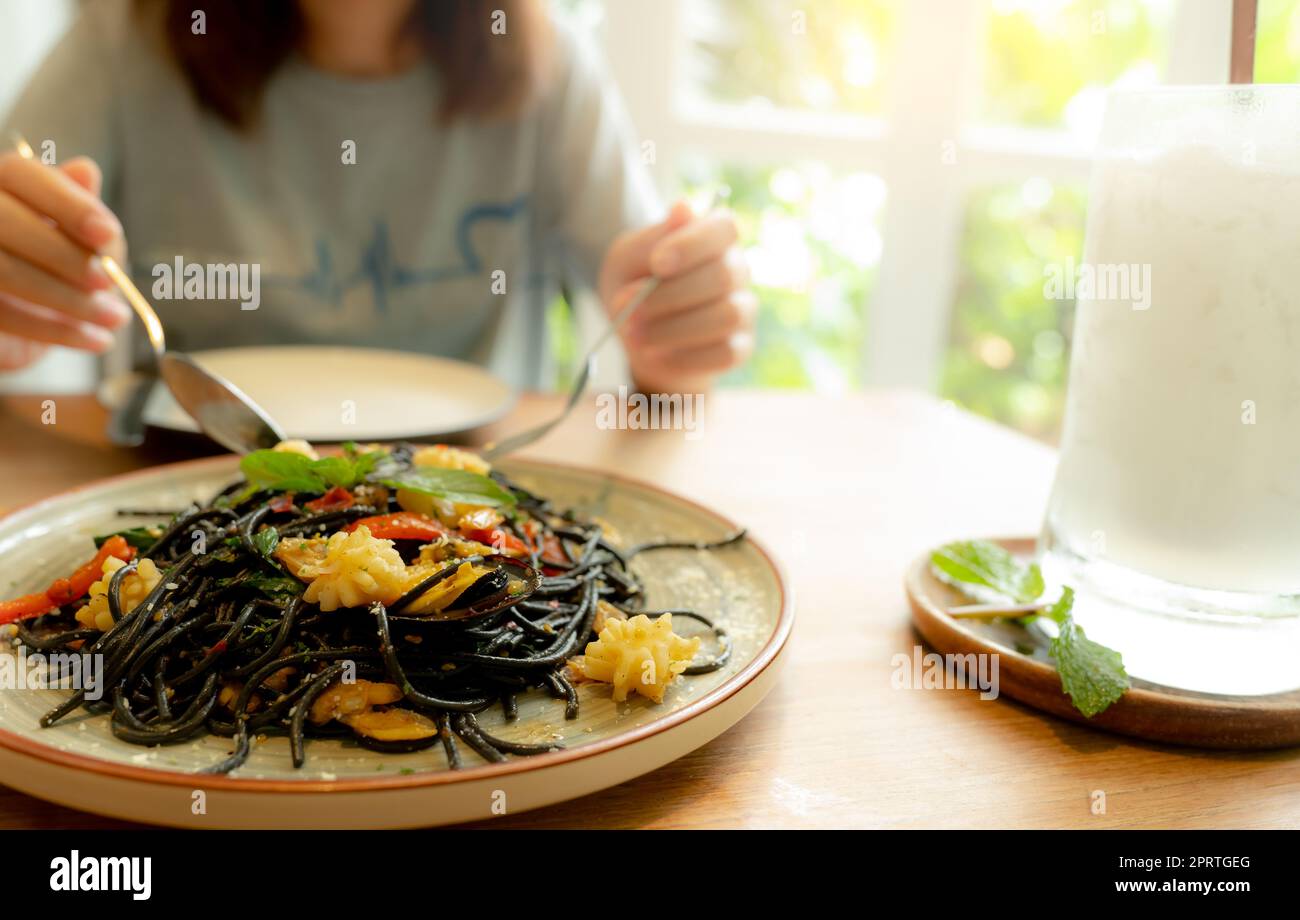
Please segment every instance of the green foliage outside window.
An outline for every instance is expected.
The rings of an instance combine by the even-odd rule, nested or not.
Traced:
[[[1171,3],[1164,0],[992,0],[988,17],[984,51],[984,88],[980,116],[987,121],[1042,128],[1077,127],[1085,131],[1092,126],[1103,102],[1104,89],[1114,84],[1151,85],[1158,83],[1167,55]]]
[[[940,393],[975,412],[1049,440],[1055,435],[1062,411],[1073,303],[1049,300],[1044,296],[1045,268],[1080,260],[1087,198],[1082,187],[1054,186],[1040,178],[1022,183],[979,190],[970,197],[961,247],[962,265],[950,328],[950,342],[944,361]]]
[[[743,165],[696,158],[680,163],[680,183],[691,192],[726,183],[746,244],[759,249],[758,267],[784,254],[784,261],[754,285],[762,303],[755,360],[724,383],[832,391],[859,383],[870,300],[882,247],[878,232],[884,189],[876,177],[836,175],[820,163]],[[1058,432],[1063,405],[1073,304],[1045,299],[1043,268],[1081,255],[1087,198],[1083,185],[1055,185],[1028,175],[1022,181],[975,189],[967,200],[958,276],[939,392],[979,413],[1049,440]],[[717,102],[883,115],[901,7],[896,0],[686,0],[689,89]],[[982,91],[970,115],[975,121],[1034,128],[1095,132],[1107,86],[1157,84],[1163,75],[1176,5],[1200,0],[990,0],[982,49]],[[1262,82],[1300,81],[1300,1],[1260,0],[1256,77]],[[566,314],[559,305],[550,314],[565,359],[576,359],[576,347],[565,331]],[[847,194],[859,203],[858,214],[840,204]]]
[[[716,101],[801,109],[830,110],[875,115],[884,111],[899,0],[730,0],[692,1],[684,5],[692,38],[691,75],[694,86]]]
[[[1300,83],[1300,4],[1294,0],[1261,0],[1258,9],[1257,45],[1256,56],[1256,80],[1263,83]]]
[[[878,178],[865,174],[837,175],[817,165],[771,167],[723,166],[699,161],[683,163],[684,184],[694,198],[707,198],[706,190],[722,187],[730,191],[726,205],[735,212],[753,272],[753,287],[760,304],[754,360],[725,378],[723,384],[838,391],[859,384],[866,322],[865,308],[880,256],[879,215],[884,202],[884,187]]]
[[[978,413],[1048,440],[1057,437],[1063,408],[1073,303],[1052,301],[1043,297],[1043,267],[1081,259],[1087,200],[1085,188],[1053,186],[1038,178],[1022,183],[978,190],[968,200],[961,250],[961,264],[940,388],[941,394]],[[1039,9],[1063,5],[1060,15],[1037,19],[1024,9],[1030,2],[995,2],[989,32],[990,65],[986,109],[988,116],[1035,126],[1064,125],[1072,102],[1095,81],[1104,82],[1153,64],[1166,53],[1169,3],[1103,2],[1037,3]],[[1257,75],[1260,82],[1292,82],[1300,78],[1300,4],[1292,0],[1261,0],[1257,38]],[[1094,37],[1088,34],[1097,11],[1106,13],[1106,31]]]

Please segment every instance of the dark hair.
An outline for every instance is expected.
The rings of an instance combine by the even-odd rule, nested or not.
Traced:
[[[517,114],[540,90],[548,46],[549,24],[538,0],[416,0],[408,27],[418,35],[449,91],[443,92],[439,115],[444,121],[463,116],[497,116]],[[162,38],[187,79],[199,103],[235,127],[248,127],[254,122],[264,88],[274,72],[299,45],[305,28],[296,0],[135,0],[138,11],[161,13]],[[206,34],[193,34],[193,16],[200,9],[206,17]],[[507,28],[497,35],[492,29],[503,13]]]

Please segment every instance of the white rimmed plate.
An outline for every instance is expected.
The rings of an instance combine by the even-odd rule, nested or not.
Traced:
[[[254,400],[293,437],[315,442],[380,441],[447,435],[468,431],[498,420],[512,407],[516,395],[510,386],[481,367],[456,360],[414,353],[375,349],[321,346],[266,346],[199,351],[190,355],[206,368],[230,380]],[[164,386],[155,387],[143,411],[146,425],[191,433],[197,429],[192,419],[181,409]],[[138,378],[129,374],[109,379],[100,389],[100,402],[114,410],[125,402]]]
[[[603,685],[582,686],[580,719],[566,722],[562,704],[539,693],[521,700],[519,721],[504,725],[497,710],[482,717],[488,731],[523,740],[554,739],[566,746],[562,751],[489,765],[461,745],[468,769],[449,772],[439,748],[405,755],[384,755],[336,740],[311,740],[304,769],[291,767],[285,738],[271,738],[257,745],[247,764],[229,777],[212,777],[194,772],[226,755],[229,739],[207,738],[159,748],[142,748],[114,739],[106,716],[79,714],[50,729],[40,729],[37,719],[66,696],[62,690],[0,688],[0,782],[41,798],[110,816],[170,825],[218,828],[358,828],[424,826],[473,820],[522,811],[584,795],[653,770],[710,741],[744,716],[771,689],[793,620],[793,603],[776,563],[762,546],[748,539],[737,547],[706,553],[667,551],[640,556],[634,566],[646,582],[652,607],[691,606],[725,627],[735,643],[731,662],[717,673],[679,679],[660,706],[638,698],[616,705]],[[35,591],[89,556],[90,536],[121,525],[114,512],[121,507],[170,507],[208,496],[237,476],[235,457],[220,457],[166,466],[105,480],[20,509],[0,521],[0,597]],[[732,523],[698,505],[651,486],[597,472],[516,461],[503,466],[520,484],[605,522],[623,546],[654,538],[714,539],[733,529]]]

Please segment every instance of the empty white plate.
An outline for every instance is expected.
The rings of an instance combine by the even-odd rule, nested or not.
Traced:
[[[290,437],[322,442],[389,440],[463,432],[497,421],[512,407],[515,395],[510,386],[480,366],[445,358],[398,351],[342,347],[300,346],[268,346],[209,350],[191,353],[204,367],[234,382],[282,426]],[[144,410],[145,424],[178,431],[197,431],[195,424],[174,401],[164,385],[156,386]],[[100,390],[100,400],[113,410],[125,402],[136,380],[133,374],[108,380]]]

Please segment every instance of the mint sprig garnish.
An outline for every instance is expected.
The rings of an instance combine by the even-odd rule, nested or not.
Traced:
[[[1117,701],[1131,685],[1119,653],[1089,639],[1073,618],[1074,591],[1067,585],[1058,600],[1042,613],[1015,618],[1026,627],[1041,617],[1055,623],[1056,632],[1048,651],[1055,661],[1063,689],[1079,712],[1089,719],[1104,711]],[[1037,600],[1044,590],[1043,578],[1038,564],[1026,564],[994,542],[976,540],[950,543],[934,551],[931,556],[931,564],[936,576],[980,601],[992,594],[1023,605]]]
[[[942,579],[965,589],[974,585],[1022,604],[1026,604],[1038,599],[1044,588],[1043,578],[1038,564],[1025,565],[1002,547],[992,542],[976,540],[950,543],[934,551],[930,560]]]
[[[1088,639],[1082,627],[1075,623],[1072,616],[1074,593],[1069,586],[1063,588],[1061,598],[1042,615],[1058,625],[1058,633],[1051,643],[1049,651],[1056,662],[1063,689],[1070,697],[1075,707],[1088,719],[1104,711],[1117,701],[1131,685],[1119,653]]]

